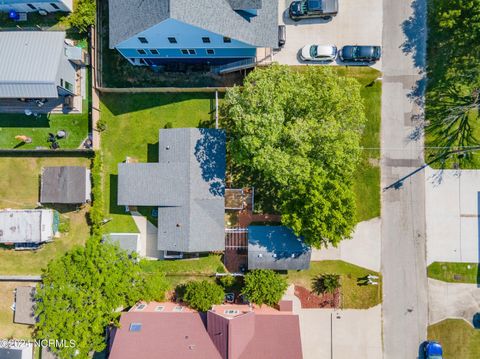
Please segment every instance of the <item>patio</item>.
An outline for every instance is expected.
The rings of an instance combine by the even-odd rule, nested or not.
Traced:
[[[31,100],[27,102],[19,99],[5,99],[7,98],[0,99],[0,112],[3,113],[25,113],[23,114],[31,113],[30,117],[36,114],[58,113],[69,114],[82,114],[82,96],[70,96],[66,97],[62,96],[61,97],[49,99],[43,105],[39,106],[36,102]]]

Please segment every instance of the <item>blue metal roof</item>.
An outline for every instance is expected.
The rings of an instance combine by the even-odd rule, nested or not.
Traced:
[[[292,270],[308,269],[311,255],[311,248],[305,243],[301,237],[296,236],[290,228],[283,226],[248,226],[248,233],[249,242],[248,247],[248,269],[255,269]]]

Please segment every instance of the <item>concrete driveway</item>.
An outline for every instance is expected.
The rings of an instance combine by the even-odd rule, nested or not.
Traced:
[[[321,309],[302,309],[298,299],[293,293],[294,289],[291,285],[283,299],[294,301],[293,310],[299,317],[303,355],[303,359],[348,359],[356,358],[369,359],[382,359],[382,336],[381,313],[381,304],[367,310],[355,310],[351,309],[343,310]]]
[[[329,21],[325,21],[320,19],[308,19],[295,22],[288,17],[288,7],[292,0],[279,0],[279,24],[286,24],[286,43],[284,47],[273,55],[273,60],[282,64],[293,65],[308,64],[298,59],[298,53],[300,48],[309,43],[314,43],[328,45],[336,45],[339,49],[345,45],[382,45],[382,16],[383,18],[382,0],[339,0],[339,14]],[[380,70],[382,65],[381,60],[372,66]],[[332,64],[339,64],[339,62],[333,62]]]
[[[480,257],[479,248],[480,183],[480,170],[451,170],[437,171],[426,167],[426,219],[427,241],[427,264],[437,261],[454,262],[478,262]]]
[[[380,271],[381,263],[380,255],[381,251],[381,222],[380,218],[375,218],[368,221],[361,222],[357,225],[353,234],[352,239],[341,241],[337,248],[331,247],[327,249],[312,249],[311,261],[332,260],[341,260],[378,272]]]
[[[448,283],[432,279],[428,279],[429,299],[429,324],[431,325],[448,318],[460,318],[464,319],[473,325],[473,319],[475,314],[480,313],[480,288],[475,284]]]

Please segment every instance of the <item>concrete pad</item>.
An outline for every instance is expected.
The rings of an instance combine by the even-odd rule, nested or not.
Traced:
[[[378,272],[380,271],[380,267],[381,239],[380,235],[381,229],[381,222],[380,218],[375,218],[371,220],[360,222],[357,226],[353,234],[352,239],[342,241],[337,248],[331,247],[327,249],[312,249],[311,261],[332,260],[341,260]]]
[[[328,21],[317,19],[306,19],[296,22],[292,21],[288,16],[288,7],[292,0],[279,0],[279,24],[286,24],[286,43],[284,47],[273,55],[273,60],[282,64],[293,65],[300,65],[313,64],[299,60],[298,55],[299,50],[305,45],[313,43],[328,45],[336,45],[339,49],[345,45],[382,45],[382,24],[383,13],[382,0],[345,0],[339,1],[339,12],[332,20]],[[382,65],[381,60],[372,67],[380,70]],[[345,65],[337,61],[332,63],[332,65]]]
[[[157,228],[153,224],[148,221],[146,217],[135,211],[131,213],[132,217],[135,222],[140,233],[141,251],[140,256],[150,259],[155,260],[159,259],[163,259],[163,251],[159,251],[157,248],[158,243],[157,238]]]
[[[462,318],[473,324],[473,316],[480,312],[480,288],[475,284],[448,283],[428,278],[429,300],[429,325],[434,324],[448,318]]]
[[[327,359],[331,358],[340,359],[362,358],[363,359],[378,359],[382,358],[382,334],[381,305],[365,310],[345,310],[317,309],[302,309],[299,314],[300,318],[300,325],[303,353],[304,359]]]
[[[439,171],[426,167],[426,221],[427,243],[427,264],[437,261],[454,262],[479,262],[479,215],[480,171],[474,170],[449,170]]]

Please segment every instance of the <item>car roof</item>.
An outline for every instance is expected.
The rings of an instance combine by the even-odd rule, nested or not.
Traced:
[[[321,56],[330,55],[334,54],[335,52],[334,48],[336,47],[332,45],[313,45],[317,47],[317,54]]]

